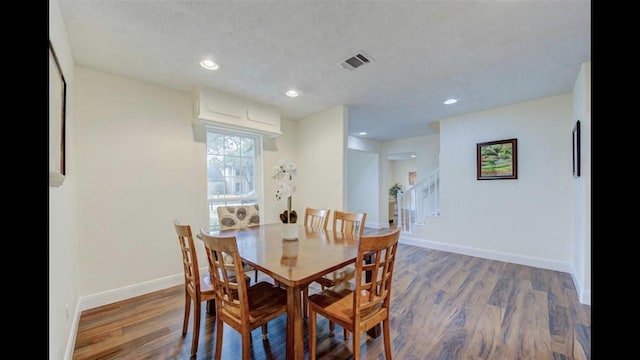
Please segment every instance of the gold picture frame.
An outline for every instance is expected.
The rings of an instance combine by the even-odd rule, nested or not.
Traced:
[[[417,172],[415,171],[410,171],[408,174],[408,181],[409,185],[414,185],[416,182],[417,176]]]

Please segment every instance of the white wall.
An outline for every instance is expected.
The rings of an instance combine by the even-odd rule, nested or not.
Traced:
[[[294,208],[302,214],[305,207],[321,208],[334,210],[339,209],[344,211],[346,204],[345,190],[346,179],[344,179],[347,142],[346,130],[347,110],[345,106],[338,106],[305,118],[298,121],[297,136],[298,182],[297,191],[292,200]]]
[[[263,138],[265,149],[263,153],[264,173],[263,171],[264,189],[264,201],[263,212],[261,222],[266,223],[280,222],[279,216],[286,208],[286,200],[277,201],[275,197],[277,186],[277,182],[271,177],[274,172],[274,168],[280,159],[287,158],[293,161],[299,166],[298,156],[296,150],[297,143],[295,134],[297,134],[298,122],[283,118],[282,117],[280,126],[284,135],[271,138],[267,136]],[[304,208],[294,206],[299,198],[300,193],[295,193],[292,198],[293,208],[299,215],[303,215]],[[296,182],[300,182],[298,178]]]
[[[581,176],[572,180],[572,212],[574,216],[572,224],[573,231],[572,262],[579,297],[582,303],[591,305],[591,192],[591,83],[591,63],[587,62],[582,65],[574,87],[573,98],[573,112],[574,116],[566,131],[570,131],[570,127],[579,119],[581,123]]]
[[[76,131],[77,135],[79,206],[83,211],[79,214],[80,266],[79,291],[83,301],[82,307],[90,308],[181,283],[183,279],[181,262],[172,223],[175,218],[190,223],[194,231],[208,226],[208,212],[206,196],[206,143],[194,142],[192,128],[192,95],[118,76],[78,67],[76,71],[78,94]],[[279,156],[277,149],[264,152],[264,167],[269,174]],[[284,138],[268,145],[279,145],[286,151],[291,151],[292,142]],[[264,208],[273,210],[275,198],[266,195]],[[205,265],[205,258],[201,250],[200,262]],[[265,191],[270,191],[265,183]]]
[[[387,160],[386,156],[382,156],[382,144],[381,142],[359,137],[352,136],[348,136],[347,142],[348,151],[355,151],[366,152],[376,156],[378,162],[377,166],[378,170],[377,179],[378,189],[376,195],[373,191],[370,195],[368,194],[365,196],[375,196],[377,200],[376,208],[367,210],[367,227],[376,227],[381,228],[388,227],[388,221],[383,219],[388,219],[388,191],[384,188],[387,181],[387,177],[386,168]],[[351,176],[359,177],[354,174],[349,174],[349,185],[347,191],[349,197],[353,191],[351,187],[359,180],[353,180]],[[377,225],[368,219],[372,216],[377,217]],[[361,199],[350,199],[349,202],[368,201]],[[375,213],[377,215],[371,215]]]
[[[380,221],[379,212],[379,155],[375,153],[348,149],[347,154],[348,171],[347,175],[348,181],[347,191],[348,203],[347,207],[351,211],[367,213],[365,227],[378,228],[388,227],[388,221]]]
[[[382,143],[382,153],[389,154],[416,151],[418,160],[428,158],[437,168],[440,142],[443,148],[441,175],[441,218],[427,218],[426,226],[413,227],[413,233],[401,236],[401,242],[415,245],[573,273],[581,303],[590,304],[591,290],[591,179],[591,106],[590,61],[582,65],[573,93],[517,104],[443,120],[447,125],[441,129],[442,142],[438,135],[428,139],[414,138]],[[507,138],[512,136],[519,138],[519,180],[475,181],[475,143],[492,139]],[[571,179],[571,131],[577,119],[581,120],[582,140],[582,177]],[[496,202],[492,198],[496,189],[501,196],[500,206],[508,209],[511,218],[506,229],[498,222],[490,220],[483,210],[482,201]],[[391,161],[383,162],[382,173],[393,172]],[[543,145],[538,150],[529,146],[532,140]],[[386,191],[393,182],[390,174],[384,186]],[[483,230],[480,237],[475,233],[478,229]],[[459,215],[452,219],[451,213]],[[523,146],[523,140],[530,140]]]
[[[409,172],[413,171],[417,172],[416,161],[415,159],[407,159],[405,160],[389,160],[389,181],[390,187],[396,183],[402,185],[402,192],[406,191],[410,187],[409,182]],[[426,174],[417,174],[418,178],[421,175],[425,178]]]
[[[382,145],[385,160],[389,154],[416,152],[415,165],[415,169],[417,172],[418,180],[425,178],[434,170],[439,167],[440,138],[439,134],[423,136],[385,142]],[[387,190],[393,183],[387,185]]]
[[[393,161],[388,160],[388,155],[392,154],[416,152],[415,165],[415,169],[417,172],[417,182],[426,177],[433,171],[439,167],[440,139],[440,134],[430,135],[399,140],[383,142],[380,147],[380,167],[382,176],[381,185],[381,190],[383,198],[383,203],[380,208],[384,211],[381,218],[390,218],[388,211],[388,190],[393,184],[391,176],[394,172],[391,166]],[[406,180],[408,185],[408,174],[405,174]],[[408,189],[404,185],[403,190]]]
[[[78,94],[77,113],[79,207],[84,210],[79,214],[80,255],[80,293],[84,296],[100,294],[158,279],[164,279],[171,283],[171,277],[182,273],[182,267],[172,223],[175,218],[192,225],[194,232],[208,225],[205,143],[194,142],[191,125],[192,117],[192,99],[190,94],[171,90],[134,80],[77,66],[76,70]],[[183,280],[178,277],[172,279],[175,284]]]
[[[571,206],[570,201],[571,165],[571,94],[563,94],[452,118],[441,121],[440,134],[441,217],[428,221],[422,234],[413,239],[414,243],[430,243],[429,247],[443,247],[451,251],[570,272],[568,265],[571,258]],[[518,138],[518,180],[476,181],[476,143],[509,138]]]
[[[75,136],[74,128],[75,116],[73,109],[75,102],[75,79],[73,59],[58,0],[49,0],[49,36],[61,66],[67,85],[66,138],[66,177],[62,185],[58,187],[49,187],[49,305],[48,309],[49,315],[48,327],[49,339],[49,359],[62,359],[70,357],[75,336],[78,319],[77,315],[78,293],[77,284],[79,276],[78,270],[77,230],[77,207],[76,202],[77,174]]]

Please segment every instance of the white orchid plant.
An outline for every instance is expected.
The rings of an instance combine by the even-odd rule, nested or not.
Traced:
[[[297,169],[295,163],[288,159],[280,159],[278,165],[274,167],[274,174],[271,176],[278,181],[275,197],[279,201],[285,197],[287,200],[287,210],[280,214],[280,218],[283,223],[296,223],[297,219],[297,215],[296,211],[291,209],[292,205],[292,194],[296,191],[295,178],[297,174]]]

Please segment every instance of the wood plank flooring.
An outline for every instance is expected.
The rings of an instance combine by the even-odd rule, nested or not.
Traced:
[[[570,274],[400,244],[393,282],[392,296],[391,335],[394,358],[402,360],[512,359],[559,360],[582,360],[591,358],[591,307],[580,304]],[[73,359],[189,359],[191,339],[191,322],[186,338],[181,336],[184,302],[184,290],[182,285],[82,312],[79,324]],[[269,323],[269,339],[263,343],[259,327],[252,333],[253,360],[285,360],[286,317],[282,316]],[[328,337],[328,321],[319,317],[318,330],[318,359],[348,359],[352,356],[351,341],[343,341],[342,330],[337,328],[335,337]],[[197,359],[212,359],[215,347],[215,318],[203,311]],[[240,334],[225,325],[222,359],[234,360],[241,358]],[[363,338],[361,350],[362,359],[384,359],[383,338]],[[319,289],[311,287],[310,293]],[[305,348],[307,343],[305,327]]]

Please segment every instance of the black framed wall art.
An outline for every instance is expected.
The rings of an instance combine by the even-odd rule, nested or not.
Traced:
[[[66,127],[66,105],[67,85],[59,60],[53,47],[51,41],[49,41],[49,186],[59,186],[63,183],[66,173],[65,145]]]
[[[477,144],[477,180],[517,179],[517,138],[486,142]]]
[[[581,169],[581,160],[580,162],[581,154],[581,137],[580,122],[581,121],[577,120],[573,128],[572,133],[572,159],[573,177],[580,177]]]

